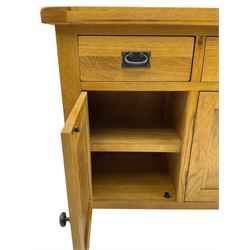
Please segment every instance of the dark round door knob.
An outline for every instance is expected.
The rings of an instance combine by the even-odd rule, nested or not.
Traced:
[[[69,221],[70,221],[69,216],[68,218],[65,212],[63,212],[60,214],[59,221],[61,227],[65,227],[68,220]]]

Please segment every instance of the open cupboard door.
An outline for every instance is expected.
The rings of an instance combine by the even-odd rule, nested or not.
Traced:
[[[89,127],[87,94],[86,92],[82,92],[79,97],[66,122],[61,134],[63,150],[68,199],[71,229],[74,250],[87,250],[89,247],[89,241],[91,220],[92,208],[92,189],[91,166],[90,138]]]

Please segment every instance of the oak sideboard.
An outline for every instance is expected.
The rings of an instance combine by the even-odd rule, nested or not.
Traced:
[[[64,212],[60,216],[60,223],[63,227],[70,220],[73,245],[74,250],[89,250],[89,243],[92,209],[98,208],[203,209],[218,209],[219,176],[218,161],[219,81],[218,71],[219,35],[219,10],[214,8],[152,8],[118,7],[48,7],[41,10],[42,22],[55,25],[65,124],[61,133],[68,199],[69,217]]]

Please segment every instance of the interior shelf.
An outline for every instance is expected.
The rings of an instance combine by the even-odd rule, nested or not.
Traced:
[[[112,152],[174,152],[180,152],[181,148],[181,141],[175,131],[171,128],[167,128],[158,124],[154,126],[149,126],[149,122],[144,122],[140,127],[136,126],[132,127],[127,126],[115,126],[113,122],[111,122],[105,126],[105,122],[102,121],[97,124],[102,124],[102,126],[95,126],[91,128],[91,152],[103,152],[107,151]]]
[[[91,152],[166,152],[177,153],[181,151],[183,134],[184,122],[186,111],[187,92],[113,92],[109,91],[105,92],[97,92],[88,92],[90,123],[91,147]]]
[[[168,202],[177,200],[176,199],[175,189],[167,170],[167,163],[164,159],[165,154],[157,153],[92,153],[92,161],[93,189],[94,201],[115,201],[119,200],[128,201],[147,201],[151,200]],[[167,199],[163,196],[167,191],[171,197]]]

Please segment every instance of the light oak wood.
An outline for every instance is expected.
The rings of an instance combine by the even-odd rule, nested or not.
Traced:
[[[191,66],[193,53],[194,41],[193,37],[161,37],[139,36],[79,36],[79,43],[80,69],[80,76],[82,81],[153,81],[190,81],[190,76]],[[125,51],[147,51],[151,52],[150,61],[150,68],[121,68],[122,58],[121,53]]]
[[[89,104],[90,120],[95,123],[94,125],[100,124],[100,122],[94,120],[102,119],[101,126],[110,126],[110,123],[104,125],[104,120],[108,119],[112,119],[113,125],[116,126],[127,126],[140,128],[142,126],[158,126],[161,124],[155,123],[157,119],[163,119],[167,111],[167,99],[174,93],[162,92],[156,92],[142,91],[138,92],[130,91],[105,91],[107,92],[99,91],[94,92],[88,92],[89,100]]]
[[[170,95],[171,98],[168,99],[168,110],[166,116],[166,120],[168,120],[173,128],[174,128],[180,139],[180,140],[184,140],[185,132],[185,128],[187,125],[185,118],[186,112],[189,107],[187,107],[188,103],[189,95],[189,93],[185,92],[171,92]],[[177,194],[177,198],[179,201],[180,197],[180,191],[179,184],[181,164],[181,159],[182,153],[185,149],[185,145],[181,148],[180,154],[176,154],[164,155],[167,156],[165,160],[168,167],[168,171],[175,186]]]
[[[151,200],[142,200],[144,201],[138,200],[106,200],[95,200],[97,201],[93,201],[93,208],[108,209],[216,209],[220,208],[218,202],[174,202],[176,201],[170,202],[166,202],[165,200],[161,201]]]
[[[188,170],[189,158],[192,141],[194,119],[197,105],[198,97],[198,92],[194,91],[192,92],[188,92],[188,95],[182,94],[182,92],[176,93],[175,98],[169,99],[171,100],[170,107],[171,112],[168,118],[175,124],[174,126],[182,142],[182,147],[181,154],[170,154],[168,157],[168,162],[169,172],[174,184],[176,188],[178,202],[184,202],[185,193],[186,187],[186,178]],[[202,68],[203,58],[205,43],[205,37],[202,35],[196,37],[194,54],[193,61],[193,67],[191,78],[194,81],[200,81],[202,72]],[[178,103],[179,108],[175,108],[176,100],[180,100],[176,103]]]
[[[116,200],[127,201],[131,200],[138,201],[142,201],[146,200],[171,202],[176,199],[174,187],[168,175],[167,170],[161,158],[161,154],[127,153],[96,153],[92,155],[93,177],[93,189],[94,201],[105,201]],[[168,199],[164,198],[164,192],[169,192],[172,198]]]
[[[191,26],[218,26],[219,18],[218,19],[219,10],[214,8],[152,8],[124,7],[48,7],[41,10],[41,14],[42,22],[46,23],[59,24],[105,24],[119,23],[120,24],[128,23],[135,24],[157,24]]]
[[[108,24],[110,25],[102,24],[92,24],[70,25],[76,28],[78,34],[83,35],[151,35],[172,36],[176,35],[181,36],[201,36],[199,35],[208,36],[219,36],[219,26],[202,26],[195,25],[197,26],[182,25],[184,26],[178,25],[167,25],[161,24],[157,25],[153,24],[132,24],[128,22],[127,24]]]
[[[90,242],[91,228],[92,214],[93,204],[93,200],[92,200],[91,199],[88,211],[87,220],[86,230],[85,235],[85,244],[86,250],[88,250],[90,246]],[[92,190],[92,185],[91,188]],[[91,195],[93,195],[92,193]],[[93,199],[93,196],[92,198]]]
[[[199,101],[195,125],[194,137],[193,140],[189,170],[188,181],[186,196],[186,201],[218,201],[219,174],[218,165],[218,105],[219,97],[218,92],[201,92],[199,97]]]
[[[154,135],[153,137],[149,134],[145,137],[145,131],[163,131],[168,132],[168,128],[172,128],[172,131],[175,131],[179,142],[178,136],[185,138],[185,130],[189,120],[185,120],[186,113],[189,108],[189,94],[186,92],[125,92],[92,92],[90,95],[90,113],[103,118],[110,118],[107,120],[96,120],[92,117],[91,126],[91,132],[94,133],[96,125],[101,131],[101,139],[104,144],[98,146],[95,150],[106,151],[122,151],[159,152],[180,152],[181,143],[177,148],[171,144],[172,140],[159,140],[159,136]],[[181,163],[179,154],[171,154],[171,158],[175,159],[169,164],[169,173],[177,189],[179,184]],[[91,139],[92,149],[96,146]],[[123,135],[126,130],[126,137]],[[145,143],[142,144],[142,138]],[[127,137],[129,131],[130,135]]]
[[[206,44],[205,55],[204,64],[203,68],[202,81],[208,82],[219,81],[219,41],[218,37],[207,37]]]
[[[219,10],[206,8],[162,8],[96,7],[49,7],[41,10],[42,22],[56,25],[56,31],[64,115],[66,122],[62,134],[62,139],[72,238],[74,250],[89,250],[92,208],[100,208],[214,209],[219,207],[218,146],[218,93],[219,87],[218,60]],[[147,69],[125,69],[121,67],[121,51],[151,51],[151,67]],[[163,194],[167,191],[171,193],[171,199],[164,199]],[[72,127],[80,127],[80,133],[72,133]]]
[[[182,150],[180,155],[170,155],[168,160],[169,162],[169,171],[172,178],[175,184],[177,192],[177,200],[180,202],[184,202],[185,196],[187,176],[189,164],[190,152],[192,144],[193,133],[195,114],[197,107],[198,98],[199,94],[196,90],[188,93],[186,108],[186,110],[180,109],[177,115],[170,117],[177,125],[178,130],[182,143]],[[194,54],[191,78],[192,81],[200,81],[202,72],[202,67],[204,55],[205,41],[205,36],[201,35],[196,37]],[[183,122],[180,123],[178,117],[183,117]]]
[[[182,82],[138,82],[128,82],[122,81],[120,82],[80,82],[80,87],[82,91],[217,91],[219,90],[219,86],[218,82]]]
[[[177,195],[177,202],[184,202],[184,198],[186,186],[186,175],[189,159],[189,151],[191,146],[192,134],[193,123],[198,97],[198,92],[188,92],[186,97],[181,93],[177,94],[176,98],[178,98],[182,103],[181,108],[177,109],[171,113],[169,119],[171,119],[182,142],[182,149],[180,155],[176,154],[170,154],[168,157],[169,172],[175,186]],[[172,104],[170,104],[173,108],[175,98],[173,98]]]
[[[111,128],[92,128],[91,133],[91,151],[94,152],[110,151],[111,152],[180,152],[181,148],[181,142],[176,132],[172,129],[162,127],[160,128],[145,127],[139,128]]]
[[[91,201],[92,199],[92,184],[90,159],[89,128],[88,121],[87,98],[87,94],[83,92],[79,97],[66,122],[61,134],[63,150],[68,199],[72,237],[74,249],[84,250],[88,248],[87,236],[89,233],[92,205]],[[80,129],[79,133],[72,132],[73,127],[76,127]]]
[[[89,96],[91,119],[91,151],[120,151],[129,152],[133,151],[138,152],[180,152],[181,148],[181,141],[178,135],[182,122],[183,112],[186,112],[186,92],[100,92],[91,92]],[[172,122],[169,113],[172,113],[175,117],[175,122]]]
[[[80,93],[79,80],[79,71],[78,58],[77,39],[77,35],[74,28],[67,26],[56,26],[56,33],[58,54],[58,58],[59,64],[61,85],[64,114],[65,121],[66,120],[72,109]]]
[[[196,81],[200,82],[201,80],[202,69],[204,57],[204,53],[205,47],[206,37],[203,35],[201,35],[196,37],[194,54],[193,58],[193,62],[192,71],[191,81]],[[204,84],[203,82],[202,84]]]

